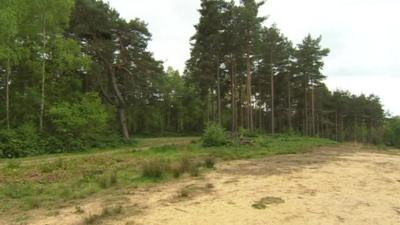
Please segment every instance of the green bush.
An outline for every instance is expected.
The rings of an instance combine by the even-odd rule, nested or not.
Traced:
[[[244,137],[249,138],[257,137],[257,132],[255,131],[253,131],[249,129],[240,128],[239,131],[239,133],[240,137]]]
[[[29,123],[17,128],[8,130],[0,130],[0,158],[15,158],[31,156],[47,153],[60,153],[85,150],[91,148],[98,148],[117,147],[123,145],[127,145],[131,146],[136,144],[135,140],[126,141],[113,130],[109,130],[109,117],[107,109],[102,103],[98,95],[94,93],[87,93],[75,103],[64,102],[51,106],[48,113],[49,123],[49,129],[42,132],[39,131],[37,127]]]
[[[51,139],[47,145],[54,145],[55,149],[63,148],[63,150],[79,150],[88,148],[94,146],[104,135],[107,128],[108,114],[105,107],[101,102],[101,100],[97,94],[93,93],[88,93],[82,97],[82,99],[77,103],[62,102],[50,108],[49,113],[52,125],[54,126],[54,130],[53,135],[58,139]],[[62,143],[58,141],[62,139]]]
[[[35,126],[30,124],[26,124],[16,129],[6,130],[0,130],[0,157],[5,158],[14,158],[30,156],[35,155],[41,153],[41,137],[37,134],[39,133]]]
[[[222,146],[226,144],[227,142],[227,140],[225,134],[225,130],[220,126],[216,124],[210,124],[205,130],[203,134],[202,141],[203,139],[203,146],[207,147]]]
[[[384,140],[386,145],[395,147],[400,148],[400,117],[394,117],[385,121],[384,132]]]

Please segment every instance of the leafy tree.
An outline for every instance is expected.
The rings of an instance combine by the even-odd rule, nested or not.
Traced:
[[[349,141],[378,144],[384,142],[389,145],[398,145],[397,118],[385,119],[380,100],[376,95],[353,95],[348,92],[337,90],[331,93],[323,82],[325,77],[322,73],[325,58],[330,51],[321,46],[321,37],[315,38],[308,35],[296,48],[275,25],[270,27],[263,26],[264,18],[258,15],[259,8],[265,3],[252,0],[233,1],[215,0],[201,0],[200,19],[192,40],[191,56],[183,75],[169,67],[165,72],[160,61],[155,60],[147,45],[152,38],[145,22],[139,19],[125,20],[103,0],[0,0],[0,90],[5,93],[0,95],[0,112],[3,117],[0,126],[0,157],[21,157],[45,153],[65,152],[124,143],[132,134],[153,135],[200,133],[208,122],[215,122],[204,133],[211,143],[219,145],[225,143],[224,128],[231,128],[234,136],[242,129],[253,136],[256,128],[261,132],[303,132],[304,135],[316,135],[342,141]]]
[[[15,61],[17,57],[16,52],[16,43],[15,38],[18,32],[18,17],[17,13],[18,7],[9,0],[1,0],[0,4],[3,8],[0,8],[0,25],[1,23],[0,32],[0,61],[5,60],[6,75],[2,85],[5,89],[5,93],[6,125],[7,129],[10,129],[10,79],[12,72],[12,66]]]
[[[151,36],[147,29],[146,24],[138,19],[127,21],[121,19],[116,11],[110,8],[108,4],[99,1],[91,0],[78,0],[71,22],[71,34],[75,36],[81,45],[85,46],[84,51],[93,58],[96,63],[93,66],[93,73],[97,75],[93,81],[95,89],[99,90],[105,100],[116,108],[122,134],[125,139],[129,139],[130,136],[129,131],[127,113],[128,108],[136,105],[138,97],[142,100],[142,96],[150,94],[146,90],[151,90],[152,77],[162,75],[162,68],[159,62],[153,59],[152,54],[147,51],[147,44]]]
[[[41,93],[40,108],[39,125],[41,132],[44,128],[45,99],[46,95],[45,89],[46,77],[47,70],[46,67],[46,62],[51,54],[48,50],[48,43],[58,35],[62,33],[67,26],[69,22],[71,11],[74,6],[74,0],[35,0],[33,1],[24,1],[30,20],[30,22],[24,20],[24,31],[28,32],[27,35],[37,36],[42,45],[39,51],[39,59],[41,62]]]

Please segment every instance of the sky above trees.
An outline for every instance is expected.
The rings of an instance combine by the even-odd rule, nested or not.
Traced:
[[[400,65],[397,53],[400,49],[400,31],[398,27],[399,16],[396,11],[400,6],[400,2],[393,0],[329,0],[325,1],[315,0],[270,0],[260,9],[260,15],[268,16],[267,24],[275,23],[295,44],[299,43],[303,37],[310,33],[314,36],[323,35],[322,45],[331,48],[330,56],[326,60],[326,64],[324,72],[328,77],[327,84],[331,89],[347,89],[355,93],[374,93],[381,97],[386,109],[393,114],[400,115],[400,105],[397,98],[398,94],[397,86],[400,82]],[[200,0],[168,0],[158,1],[156,6],[154,1],[132,0],[109,0],[111,6],[119,12],[123,18],[130,19],[138,17],[147,22],[154,39],[150,43],[150,50],[154,52],[156,58],[165,61],[165,66],[171,66],[182,71],[186,60],[189,58],[190,48],[189,40],[195,31],[194,26],[198,21],[199,17],[197,10],[200,6]]]

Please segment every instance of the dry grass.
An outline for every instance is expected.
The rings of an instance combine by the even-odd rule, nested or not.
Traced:
[[[101,222],[102,220],[121,214],[123,209],[122,206],[118,205],[118,206],[104,208],[100,214],[97,214],[89,215],[85,218],[84,223],[84,224],[89,225],[97,224]]]

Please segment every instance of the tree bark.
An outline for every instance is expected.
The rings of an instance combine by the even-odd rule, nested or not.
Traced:
[[[247,121],[248,127],[252,132],[254,129],[253,121],[252,104],[252,80],[251,67],[250,52],[248,49],[247,58]]]
[[[232,132],[235,133],[236,131],[236,124],[237,120],[236,115],[237,114],[236,110],[236,106],[235,93],[236,95],[235,88],[235,61],[232,55],[231,76],[231,96],[232,118]]]
[[[274,98],[275,100],[274,93],[274,79],[272,59],[272,52],[270,55],[270,63],[271,69],[270,73],[271,91],[271,134],[275,134],[275,103]]]
[[[8,57],[7,61],[7,65],[6,82],[6,120],[7,128],[9,131],[10,127],[10,97],[9,88],[9,84],[11,73],[11,66],[10,57]]]
[[[221,127],[222,123],[221,108],[221,95],[220,78],[220,67],[219,60],[217,60],[217,99],[218,97],[217,102],[218,118],[218,123]]]
[[[46,64],[46,41],[47,43],[46,36],[46,27],[44,23],[43,25],[43,53],[42,72],[42,78],[41,97],[40,118],[39,124],[40,130],[41,131],[43,131],[44,125],[44,116],[45,98],[45,82]]]
[[[120,125],[121,126],[122,134],[125,140],[128,140],[130,138],[129,133],[128,127],[127,125],[127,121],[125,113],[125,108],[123,107],[119,107],[118,109]]]
[[[243,128],[244,122],[243,102],[243,82],[242,78],[239,73],[239,99],[238,108],[237,108],[239,116],[238,119],[238,126],[241,128]],[[236,64],[236,70],[234,71],[237,71],[237,66]]]
[[[309,131],[308,126],[309,126],[308,115],[308,75],[306,75],[305,88],[305,100],[304,98],[305,104],[304,111],[305,113],[304,124],[305,128],[304,126],[304,131],[305,135],[309,135]]]
[[[336,141],[338,141],[338,113],[336,109],[335,114],[335,133]]]
[[[312,136],[315,136],[315,94],[314,85],[312,88],[312,94],[311,92],[312,96]]]
[[[289,130],[292,130],[292,117],[291,112],[292,114],[291,103],[291,83],[290,78],[289,76],[288,89],[288,120]]]
[[[105,61],[104,63],[107,63],[108,68],[109,72],[109,77],[113,91],[117,99],[118,104],[117,105],[119,116],[121,128],[122,136],[123,134],[124,139],[128,140],[130,138],[125,112],[126,104],[121,92],[119,89],[117,79],[114,71],[112,65]]]

